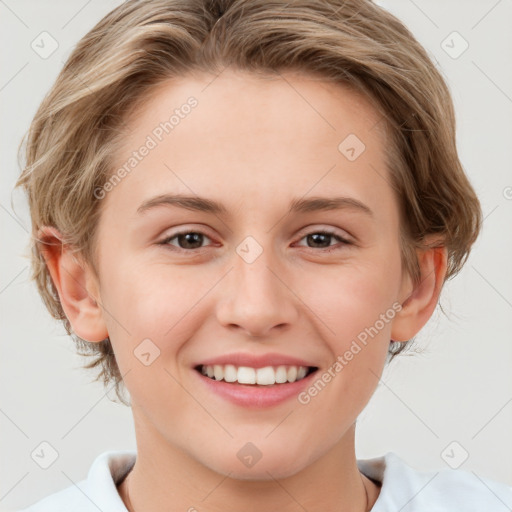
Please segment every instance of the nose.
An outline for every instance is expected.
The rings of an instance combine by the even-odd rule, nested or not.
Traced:
[[[269,256],[270,250],[266,250],[253,262],[249,263],[235,253],[233,260],[234,268],[226,275],[222,293],[223,297],[217,305],[217,319],[225,327],[232,330],[239,329],[251,337],[260,337],[271,336],[274,331],[284,330],[290,327],[298,319],[298,297],[289,278],[290,272],[283,272],[283,266],[278,264],[276,259]]]

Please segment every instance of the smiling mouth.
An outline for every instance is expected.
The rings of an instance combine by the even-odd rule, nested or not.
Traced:
[[[257,385],[270,386],[276,384],[281,384],[292,383],[303,379],[319,369],[316,367],[312,367],[288,365],[270,366],[259,368],[254,368],[246,366],[238,366],[227,364],[225,365],[199,365],[194,368],[204,376],[216,381],[222,381],[234,384]]]

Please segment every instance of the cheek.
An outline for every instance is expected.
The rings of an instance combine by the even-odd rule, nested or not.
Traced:
[[[381,315],[387,313],[396,298],[400,283],[400,262],[391,258],[380,261],[370,260],[353,262],[316,270],[314,280],[306,272],[300,287],[302,296],[307,297],[306,301],[307,305],[313,312],[317,313],[319,318],[324,324],[325,329],[335,341],[336,348],[343,349],[347,342],[357,337],[359,333],[374,325]],[[379,322],[380,330],[390,329],[390,324],[386,323],[386,329]]]
[[[185,406],[187,398],[172,376],[178,377],[176,370],[181,348],[193,334],[193,325],[191,311],[200,296],[206,293],[199,281],[191,282],[189,277],[186,285],[179,276],[180,272],[175,269],[165,268],[159,265],[130,265],[126,261],[121,265],[116,265],[104,281],[104,293],[102,297],[109,334],[119,369],[130,395],[135,402],[147,403],[149,407],[174,400],[176,406]],[[157,388],[159,391],[152,405],[152,397]]]
[[[299,403],[304,405],[312,417],[323,418],[327,414],[330,421],[338,426],[336,433],[343,433],[364,408],[376,389],[385,361],[389,346],[391,326],[396,313],[392,306],[394,302],[394,290],[398,285],[399,265],[384,265],[373,262],[366,265],[359,264],[336,269],[330,276],[315,281],[318,286],[314,287],[310,283],[306,290],[309,306],[321,319],[315,322],[321,337],[328,347],[332,359],[328,368],[319,371],[312,384],[299,399]],[[325,435],[331,435],[326,427]]]
[[[400,262],[397,255],[386,258],[375,258],[344,265],[323,270],[314,281],[316,285],[304,278],[304,296],[308,297],[307,304],[318,316],[320,320],[316,322],[321,337],[325,340],[332,358],[330,371],[317,376],[321,381],[311,391],[313,395],[321,390],[321,394],[332,403],[337,404],[332,413],[338,415],[340,421],[363,409],[376,387],[383,368],[389,347],[392,322],[396,313],[393,307],[400,279]],[[315,414],[321,414],[322,398],[311,405]],[[313,400],[313,396],[305,396],[304,401]]]
[[[156,264],[131,263],[126,261],[121,264],[112,266],[109,272],[105,272],[101,294],[108,330],[113,344],[117,344],[120,361],[128,358],[143,340],[148,339],[157,345],[162,354],[177,352],[183,342],[193,335],[193,330],[198,324],[198,314],[201,310],[197,303],[206,295],[216,281],[217,276],[208,276],[203,272],[184,267]]]

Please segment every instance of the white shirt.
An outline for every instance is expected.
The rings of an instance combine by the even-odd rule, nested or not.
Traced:
[[[359,470],[370,479],[381,483],[380,495],[370,512],[505,512],[512,509],[512,486],[484,478],[466,470],[444,468],[438,471],[421,472],[410,467],[392,451],[383,456],[371,459],[357,460]],[[20,512],[128,512],[117,490],[116,484],[129,472],[135,462],[136,450],[128,451],[108,451],[101,454],[94,460],[86,479],[48,496]]]

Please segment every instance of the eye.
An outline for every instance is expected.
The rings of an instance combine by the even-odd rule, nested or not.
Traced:
[[[176,238],[177,243],[177,250],[194,250],[202,248],[202,243],[205,238],[211,240],[208,236],[201,232],[197,231],[182,231],[166,238],[158,243],[161,245],[169,245],[176,246],[172,241]]]
[[[307,247],[313,248],[326,249],[328,253],[334,250],[341,249],[345,245],[352,245],[352,243],[346,239],[335,233],[327,230],[323,230],[319,231],[312,232],[304,236],[301,240],[305,239],[308,243],[312,243],[313,247],[309,246]],[[331,249],[331,242],[333,238],[337,240],[341,243],[340,247]]]
[[[165,238],[160,242],[158,242],[159,245],[175,247],[179,251],[191,251],[198,250],[204,247],[203,242],[207,239],[211,241],[210,237],[200,231],[181,231]],[[334,232],[324,230],[311,232],[300,239],[305,241],[313,246],[308,245],[309,248],[323,249],[327,252],[340,249],[346,245],[352,245],[352,243]],[[342,246],[332,248],[331,243],[333,239],[337,240]]]

